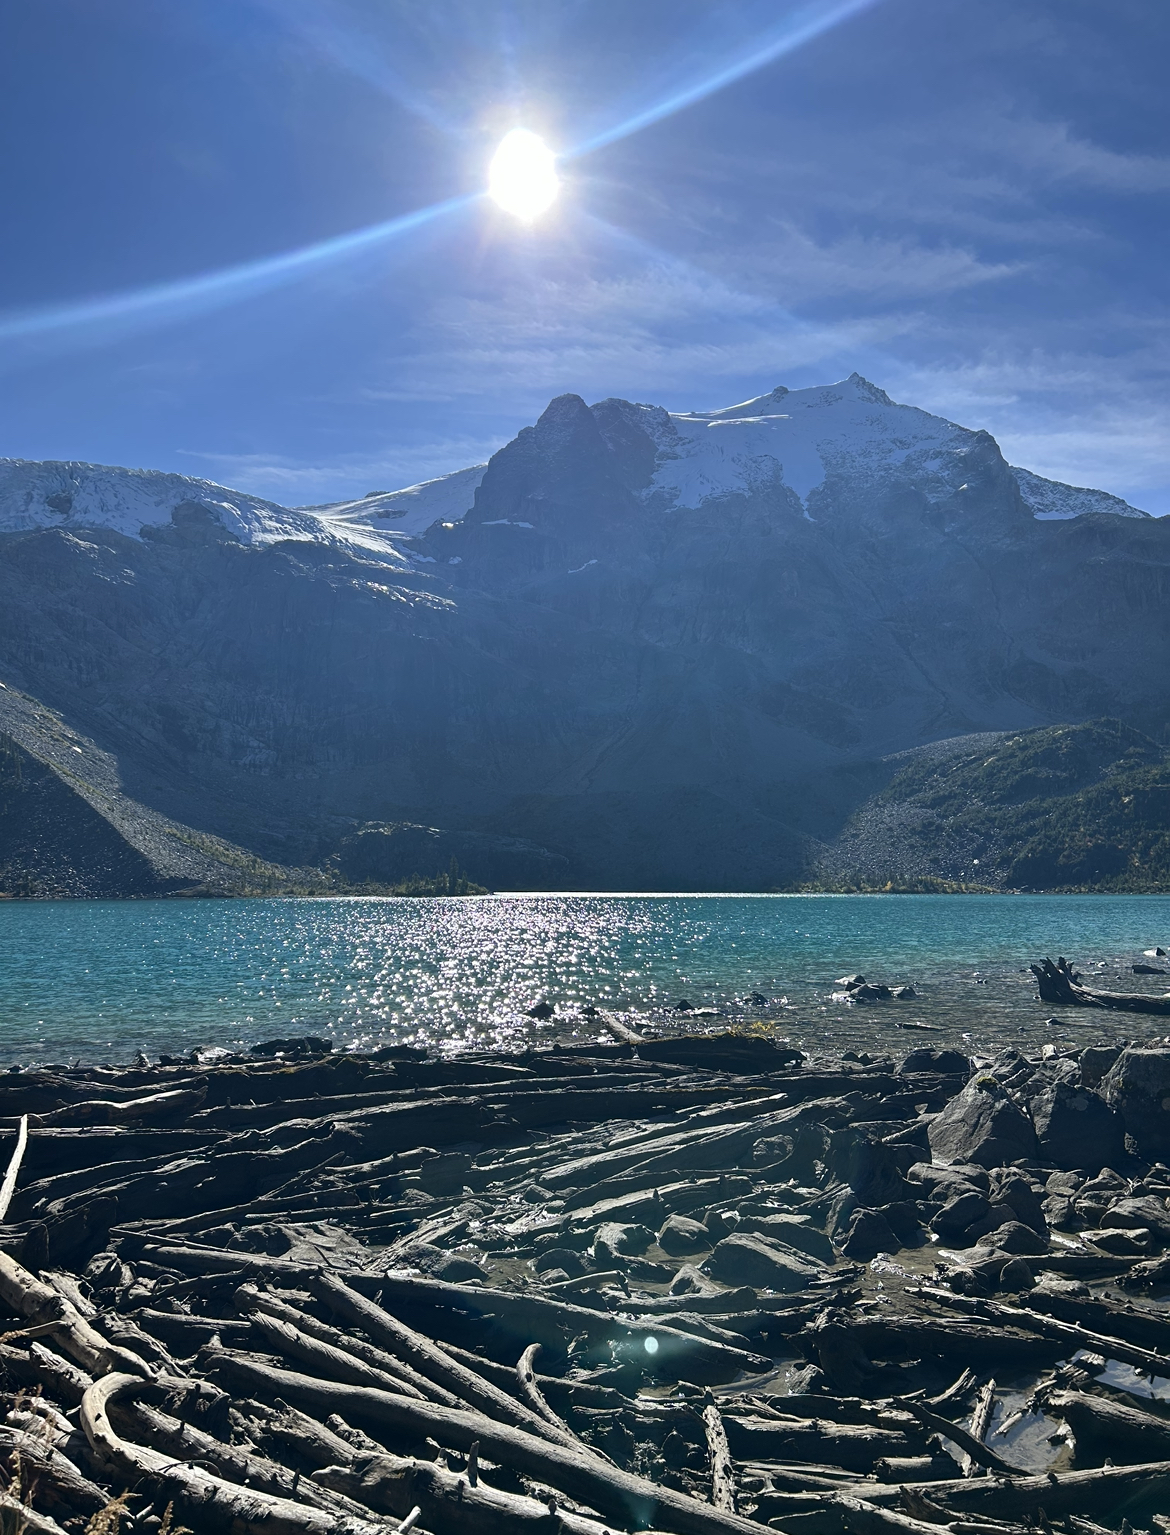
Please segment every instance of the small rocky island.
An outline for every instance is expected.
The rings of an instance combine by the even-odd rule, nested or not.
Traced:
[[[809,1058],[763,1037],[721,1033],[445,1058],[404,1047],[339,1056],[318,1040],[279,1040],[246,1055],[126,1069],[14,1069],[0,1080],[0,1171],[0,1454],[4,1529],[31,1535],[206,1532],[271,1534],[592,1535],[648,1529],[680,1535],[748,1535],[766,1526],[796,1535],[989,1535],[1170,1529],[1170,1330],[1159,1296],[1170,1289],[1170,1047],[1114,1044],[974,1061],[953,1050],[916,1049],[901,1059]]]

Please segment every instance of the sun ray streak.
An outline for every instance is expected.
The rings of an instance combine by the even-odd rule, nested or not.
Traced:
[[[852,17],[874,7],[881,0],[837,0],[837,3],[823,3],[807,5],[795,11],[747,52],[704,78],[562,153],[559,158],[566,161],[581,157],[642,130],[706,98],[793,51]]]
[[[480,193],[457,196],[384,222],[368,226],[290,251],[199,275],[74,302],[0,315],[0,341],[14,341],[50,333],[151,316],[160,321],[178,320],[248,298],[306,276],[333,263],[401,237],[445,215],[466,208],[486,195]]]

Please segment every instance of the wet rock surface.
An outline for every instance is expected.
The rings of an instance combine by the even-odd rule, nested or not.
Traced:
[[[765,1040],[728,1035],[442,1059],[404,1050],[380,1058],[328,1053],[326,1041],[274,1041],[268,1053],[129,1070],[24,1070],[0,1078],[0,1120],[13,1154],[0,1190],[0,1454],[26,1508],[18,1517],[37,1535],[77,1530],[130,1487],[130,1534],[157,1535],[168,1506],[191,1530],[370,1535],[415,1515],[415,1530],[501,1535],[528,1528],[584,1535],[647,1527],[687,1535],[771,1527],[816,1535],[1041,1529],[1143,1528],[1170,1488],[1170,1415],[1138,1380],[1170,1377],[1170,1169],[1151,1155],[1161,1132],[1154,1106],[1170,1050],[1004,1052],[990,1061],[919,1049],[902,1059],[799,1059]]]

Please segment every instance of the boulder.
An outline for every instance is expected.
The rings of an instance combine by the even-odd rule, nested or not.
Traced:
[[[1031,1112],[1041,1157],[1065,1169],[1084,1169],[1095,1173],[1121,1158],[1124,1151],[1124,1134],[1121,1119],[1097,1092],[1062,1081],[1051,1083],[1031,1101]]]
[[[1016,1256],[1010,1259],[999,1272],[999,1287],[1004,1290],[1015,1292],[1032,1289],[1035,1284],[1034,1275],[1030,1266],[1023,1257]]]
[[[578,1278],[586,1272],[586,1266],[578,1252],[566,1248],[547,1248],[532,1260],[532,1267],[537,1274],[545,1275],[554,1270],[563,1271],[566,1278]]]
[[[673,1256],[687,1256],[711,1247],[714,1239],[705,1225],[688,1217],[672,1214],[664,1223],[657,1235],[658,1246],[665,1252]]]
[[[420,1242],[409,1246],[401,1253],[401,1260],[407,1267],[414,1268],[431,1277],[450,1283],[458,1283],[470,1280],[486,1281],[488,1276],[485,1270],[469,1255],[456,1252],[450,1252],[428,1243]]]
[[[969,1058],[958,1050],[923,1047],[909,1052],[899,1067],[900,1074],[934,1073],[948,1075],[969,1075],[971,1067]]]
[[[725,1284],[753,1286],[786,1293],[803,1289],[823,1271],[784,1245],[759,1235],[744,1233],[736,1233],[719,1242],[702,1267],[703,1272]]]
[[[1122,1046],[1088,1046],[1081,1051],[1078,1060],[1083,1086],[1092,1089],[1097,1088],[1106,1074],[1114,1065],[1122,1053]]]
[[[1113,1256],[1129,1258],[1149,1257],[1155,1246],[1150,1229],[1143,1227],[1121,1228],[1110,1227],[1086,1234],[1092,1244]],[[1161,1240],[1156,1245],[1161,1247]]]
[[[607,1222],[599,1227],[594,1236],[593,1248],[595,1257],[598,1261],[611,1261],[620,1257],[641,1255],[655,1241],[654,1233],[642,1225]]]
[[[851,1260],[868,1262],[877,1256],[879,1252],[894,1253],[900,1250],[903,1244],[884,1215],[875,1209],[859,1208],[854,1211],[841,1245],[842,1254]]]
[[[1129,1198],[1122,1198],[1108,1208],[1100,1217],[1100,1228],[1146,1228],[1163,1245],[1170,1241],[1170,1212],[1161,1199],[1153,1194]]]
[[[1133,1138],[1141,1155],[1149,1161],[1162,1160],[1170,1156],[1170,1049],[1148,1049],[1126,1048],[1103,1079],[1101,1086],[1104,1099],[1119,1115],[1126,1133]]]
[[[1001,1206],[1011,1210],[1016,1219],[1029,1226],[1047,1240],[1047,1228],[1040,1196],[1025,1177],[1015,1170],[1000,1170],[992,1176],[992,1207]]]
[[[930,1162],[915,1162],[908,1170],[906,1176],[909,1183],[919,1185],[928,1192],[929,1197],[939,1202],[944,1202],[962,1193],[973,1189],[985,1195],[990,1193],[990,1178],[986,1169],[978,1165],[957,1163],[946,1165],[936,1165]]]
[[[829,1156],[829,1164],[834,1177],[850,1185],[856,1193],[860,1202],[869,1206],[877,1206],[904,1199],[909,1195],[903,1171],[913,1152],[886,1144],[855,1125],[832,1132]],[[889,1126],[883,1121],[872,1133],[878,1137]]]
[[[931,1222],[931,1229],[944,1241],[951,1244],[957,1244],[972,1225],[987,1215],[990,1209],[989,1201],[984,1195],[973,1189],[968,1189],[950,1198]]]
[[[981,1073],[967,1084],[929,1125],[929,1136],[933,1157],[944,1162],[974,1162],[988,1168],[1002,1166],[1020,1158],[1034,1158],[1037,1152],[1036,1136],[1031,1120],[1013,1101],[995,1077]]]
[[[997,1250],[1015,1255],[1027,1255],[1038,1256],[1048,1253],[1048,1243],[1029,1226],[1015,1220],[1008,1220],[994,1230],[993,1239]]]

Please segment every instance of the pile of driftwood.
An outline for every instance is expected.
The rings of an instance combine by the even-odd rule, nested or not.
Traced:
[[[13,1152],[0,1192],[0,1519],[9,1534],[176,1535],[179,1528],[247,1535],[372,1535],[411,1529],[436,1535],[594,1535],[645,1528],[685,1535],[747,1535],[765,1525],[797,1535],[990,1535],[1015,1530],[1170,1529],[1170,1409],[1142,1381],[1170,1375],[1170,1318],[1151,1297],[1170,1277],[1168,1050],[1103,1047],[975,1063],[954,1051],[917,1050],[900,1062],[852,1057],[814,1064],[762,1038],[719,1035],[442,1059],[404,1048],[333,1056],[320,1041],[282,1041],[263,1054],[123,1070],[14,1070],[0,1079],[0,1126]]]

